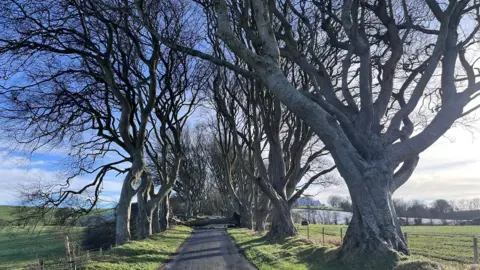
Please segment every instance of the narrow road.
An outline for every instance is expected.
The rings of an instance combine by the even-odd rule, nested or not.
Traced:
[[[224,228],[214,228],[212,229],[196,229],[192,235],[187,241],[177,256],[171,262],[166,265],[164,269],[173,270],[225,270],[252,270],[257,269],[244,258],[242,254],[239,254],[238,250],[234,243],[231,241]]]

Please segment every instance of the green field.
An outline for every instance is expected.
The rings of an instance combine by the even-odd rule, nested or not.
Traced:
[[[18,214],[20,211],[25,210],[36,212],[35,208],[27,208],[20,206],[16,206],[0,205],[0,220],[7,221],[11,221],[15,219],[16,218],[15,214]],[[113,211],[113,209],[109,208],[93,208],[90,213],[86,214],[78,218],[86,217],[103,214],[108,213]],[[45,219],[47,223],[53,220],[54,212],[59,210],[57,209],[51,209],[51,211],[49,211],[49,215]]]
[[[14,219],[14,215],[15,211],[19,209],[21,207],[17,206],[10,206],[0,205],[0,220],[10,221]]]
[[[244,229],[227,229],[228,233],[232,236],[237,244],[243,251],[246,257],[260,270],[333,270],[344,269],[355,270],[372,269],[371,261],[375,261],[375,269],[391,269],[393,264],[398,263],[394,270],[401,270],[438,269],[453,270],[476,269],[465,264],[461,264],[454,262],[441,262],[442,268],[438,268],[438,262],[434,262],[434,260],[417,255],[411,256],[401,256],[400,262],[397,262],[391,258],[382,257],[373,259],[351,261],[347,264],[337,260],[338,250],[336,246],[330,244],[314,243],[305,240],[298,237],[290,237],[281,242],[273,242],[267,238],[264,234],[257,233]]]
[[[0,269],[24,269],[41,259],[47,261],[65,257],[65,236],[68,235],[73,242],[77,241],[81,236],[82,228],[71,228],[67,230],[62,227],[50,226],[38,227],[35,231],[26,228],[4,227],[0,227]]]
[[[474,258],[473,243],[473,235],[480,239],[480,226],[406,226],[402,228],[403,232],[407,233],[409,247],[413,255],[420,255],[434,259],[441,260],[465,263],[469,264],[473,263]],[[340,245],[341,241],[340,234],[344,235],[348,226],[342,225],[309,225],[309,230],[310,240],[320,243],[325,239],[325,242],[336,245]],[[307,230],[305,226],[298,226],[299,232],[302,237],[307,237]],[[325,237],[323,236],[322,229],[324,229]]]

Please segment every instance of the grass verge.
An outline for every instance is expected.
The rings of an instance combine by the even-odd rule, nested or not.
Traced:
[[[115,270],[126,269],[157,269],[170,258],[187,239],[188,239],[192,232],[191,228],[183,226],[176,226],[170,230],[157,234],[148,239],[138,241],[134,241],[121,246],[115,247],[107,252],[105,252],[103,256],[95,258],[86,265],[84,269],[111,269]]]
[[[228,233],[230,234],[249,260],[261,270],[288,270],[292,269],[299,270],[314,270],[355,269],[371,269],[368,261],[356,262],[346,265],[336,259],[338,250],[336,246],[328,244],[316,244],[298,237],[294,237],[288,238],[281,242],[272,242],[266,238],[264,234],[259,234],[246,229],[228,229]],[[402,256],[398,265],[375,265],[375,269],[386,269],[405,270],[422,269],[426,270],[437,269],[457,270],[464,269],[475,269],[475,268],[453,263],[440,266],[439,264],[423,257],[419,256],[406,257]]]

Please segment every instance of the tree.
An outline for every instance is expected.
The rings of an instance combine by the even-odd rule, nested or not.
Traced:
[[[408,211],[412,217],[423,219],[421,218],[429,218],[431,213],[430,212],[428,208],[423,202],[418,200],[414,200],[411,204],[408,209]],[[415,223],[418,223],[416,220]]]
[[[202,130],[205,127],[198,125],[191,130],[183,133],[183,138],[184,160],[180,170],[180,177],[176,184],[175,191],[181,199],[186,205],[186,216],[197,216],[208,202],[212,189],[213,183],[210,182],[208,166],[208,161],[206,153],[209,146],[210,148],[208,134]]]
[[[224,74],[220,73],[215,77],[213,84],[213,93],[216,108],[220,117],[219,122],[224,121],[228,126],[228,130],[232,138],[231,143],[235,154],[234,161],[240,164],[243,172],[247,174],[252,181],[256,182],[263,192],[270,200],[273,206],[270,236],[282,238],[296,234],[296,229],[291,216],[291,207],[307,188],[314,183],[328,185],[331,181],[323,176],[336,169],[321,159],[329,153],[312,131],[304,122],[289,111],[261,85],[253,81],[229,73]],[[241,156],[245,149],[252,151],[253,161],[258,172],[253,171]],[[264,155],[268,157],[266,162],[263,157]],[[305,184],[300,184],[303,179]]]
[[[80,194],[89,188],[94,188],[96,195],[91,207],[96,204],[103,177],[111,170],[126,174],[117,208],[117,243],[121,244],[130,240],[129,221],[131,200],[135,193],[134,185],[138,182],[145,166],[144,151],[148,119],[155,101],[159,44],[155,37],[141,35],[135,30],[140,26],[132,21],[110,14],[104,2],[79,1],[7,1],[2,3],[2,30],[0,52],[5,64],[15,66],[14,70],[25,79],[21,81],[16,80],[15,73],[6,80],[3,95],[9,107],[4,116],[23,126],[11,127],[20,136],[31,137],[27,142],[35,141],[38,147],[57,141],[69,140],[75,150],[71,153],[77,160],[79,174],[96,173],[95,181],[78,190],[64,188],[49,198],[48,202],[57,206],[73,194]],[[109,152],[117,154],[118,160],[96,167],[96,161]],[[127,170],[117,168],[122,162],[131,164]],[[83,135],[92,137],[84,140]],[[67,180],[68,186],[72,177]]]
[[[443,199],[436,199],[432,204],[431,211],[434,217],[441,218],[443,213],[444,214],[449,212],[453,212],[453,208],[450,204],[450,203]]]
[[[342,197],[334,195],[330,196],[329,195],[328,201],[329,205],[336,208],[340,208],[340,204],[342,203],[343,199]]]
[[[4,71],[1,92],[2,116],[9,124],[4,128],[22,144],[30,145],[33,151],[43,147],[52,147],[64,142],[71,148],[70,157],[73,165],[64,184],[43,193],[43,199],[36,202],[45,206],[59,207],[71,198],[93,190],[89,205],[80,209],[83,213],[90,211],[98,201],[103,179],[110,171],[125,175],[116,212],[116,244],[122,244],[130,240],[130,206],[133,196],[142,188],[140,193],[145,194],[146,180],[140,180],[146,169],[145,146],[154,121],[165,123],[166,111],[183,119],[177,112],[171,112],[172,106],[161,107],[170,103],[178,106],[178,101],[170,93],[178,93],[178,89],[164,88],[171,76],[158,76],[176,72],[190,77],[190,72],[174,71],[179,65],[169,66],[170,62],[159,56],[171,56],[155,36],[146,32],[143,22],[155,25],[155,29],[174,40],[179,41],[178,22],[174,16],[164,17],[166,9],[147,3],[135,7],[144,15],[141,23],[126,12],[134,6],[128,1],[91,1],[87,0],[33,1],[20,1],[10,0],[1,2],[1,23],[0,52],[2,65],[12,67]],[[94,181],[78,189],[69,187],[73,178],[83,174],[94,174]],[[101,160],[107,154],[114,157],[114,161],[107,163]],[[193,70],[191,65],[184,69]]]
[[[469,59],[476,42],[478,3],[469,0],[451,1],[444,5],[432,0],[423,2],[361,1],[237,1],[216,0],[201,2],[212,19],[208,24],[215,25],[217,34],[231,52],[246,62],[254,72],[196,50],[190,53],[260,81],[279,100],[313,129],[331,153],[341,175],[347,184],[354,206],[353,216],[342,247],[341,256],[346,259],[358,256],[384,254],[393,249],[409,254],[393,206],[391,195],[406,182],[418,163],[419,154],[436,142],[456,121],[472,112],[480,106],[468,105],[479,96],[480,85],[477,81],[473,64],[476,59]],[[283,59],[291,60],[306,76],[307,88],[296,88],[281,66]],[[334,51],[336,68],[326,68],[328,62],[321,57],[330,50]],[[468,32],[458,31],[461,22],[472,25]],[[187,50],[179,44],[168,44],[173,48]],[[416,114],[425,115],[421,126]]]

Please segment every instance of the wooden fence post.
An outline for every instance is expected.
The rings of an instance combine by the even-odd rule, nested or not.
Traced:
[[[340,242],[343,243],[343,228],[340,228]]]
[[[408,246],[408,236],[407,232],[404,232],[404,237],[406,245]]]
[[[474,236],[473,238],[474,246],[473,244],[474,252],[474,264],[478,264],[479,262],[479,258],[478,245],[478,241],[477,237]]]
[[[43,259],[40,259],[39,262],[39,266],[40,270],[44,270],[44,263]]]
[[[100,247],[99,251],[99,255],[102,256],[102,247]]]
[[[309,225],[307,225],[307,240],[310,240],[310,234],[309,229]]]
[[[325,244],[325,229],[323,226],[322,231],[323,244],[324,242]]]
[[[66,236],[65,239],[66,256],[68,262],[72,261],[71,260],[71,257],[70,244],[68,236]]]

